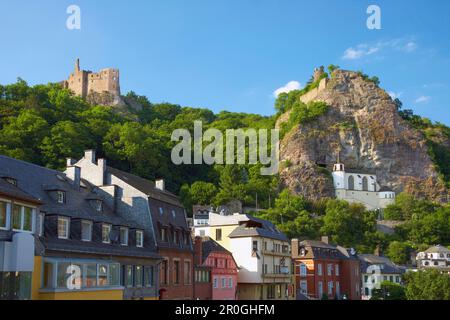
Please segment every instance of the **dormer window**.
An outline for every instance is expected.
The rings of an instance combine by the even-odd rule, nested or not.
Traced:
[[[111,230],[111,225],[107,224],[102,224],[102,242],[107,244],[111,243],[111,236],[110,238]]]
[[[57,191],[57,202],[61,204],[64,204],[66,201],[66,195],[64,191]]]
[[[176,214],[176,213],[174,209],[171,210],[172,216],[175,220]]]
[[[100,200],[96,200],[94,204],[95,204],[95,207],[96,211],[101,212],[102,210],[103,204],[102,206],[102,201]]]
[[[167,236],[166,229],[164,228],[160,228],[160,234],[162,243],[163,242],[167,242]]]
[[[17,186],[17,180],[13,178],[7,177],[5,178],[4,179],[4,180],[12,185]]]
[[[137,230],[136,233],[136,247],[141,247],[141,248],[143,247],[144,239],[144,232],[141,230]]]
[[[120,241],[121,245],[126,246],[128,246],[128,228],[124,227],[120,227]]]
[[[159,207],[159,211],[160,215],[163,215],[164,211],[162,207]]]

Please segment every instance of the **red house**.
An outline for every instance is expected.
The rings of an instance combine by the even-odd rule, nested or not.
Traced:
[[[295,278],[297,290],[297,295],[299,299],[338,299],[361,300],[361,278],[360,265],[356,253],[353,249],[348,250],[340,246],[332,245],[328,243],[328,237],[323,237],[321,241],[307,240],[299,242],[299,239],[292,239],[292,259],[294,266]]]
[[[208,237],[196,237],[194,246],[195,250],[194,255],[195,266],[194,298],[201,300],[236,300],[237,276],[237,265],[231,253],[216,242]]]

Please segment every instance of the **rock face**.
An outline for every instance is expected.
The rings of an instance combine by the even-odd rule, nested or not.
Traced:
[[[312,100],[325,101],[330,107],[328,112],[312,122],[298,125],[283,138],[280,145],[280,160],[282,164],[280,175],[282,184],[297,193],[312,199],[335,196],[331,175],[330,167],[339,160],[348,168],[375,171],[380,184],[391,187],[396,193],[406,191],[420,197],[425,197],[439,201],[445,201],[449,193],[440,179],[432,161],[429,156],[426,141],[422,133],[412,128],[398,115],[395,104],[389,95],[374,83],[364,78],[356,72],[336,70],[330,79],[323,79],[317,90],[299,98],[305,103]],[[284,114],[278,119],[277,126],[288,119],[288,114]]]

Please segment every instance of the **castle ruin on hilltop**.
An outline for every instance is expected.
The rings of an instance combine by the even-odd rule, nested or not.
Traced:
[[[105,105],[117,105],[123,103],[120,94],[119,70],[117,69],[109,68],[103,69],[96,73],[94,72],[80,69],[80,63],[78,58],[75,64],[75,68],[74,72],[70,74],[68,80],[64,80],[62,84],[64,88],[69,89],[74,92],[74,94],[81,97],[91,103]]]

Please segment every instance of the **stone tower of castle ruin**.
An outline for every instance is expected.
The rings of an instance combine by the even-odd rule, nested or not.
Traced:
[[[121,103],[120,92],[119,70],[117,69],[109,68],[103,69],[95,73],[94,72],[80,69],[79,59],[76,59],[74,72],[70,74],[68,80],[63,81],[63,87],[69,89],[74,92],[74,94],[95,103],[102,104],[115,105]]]

